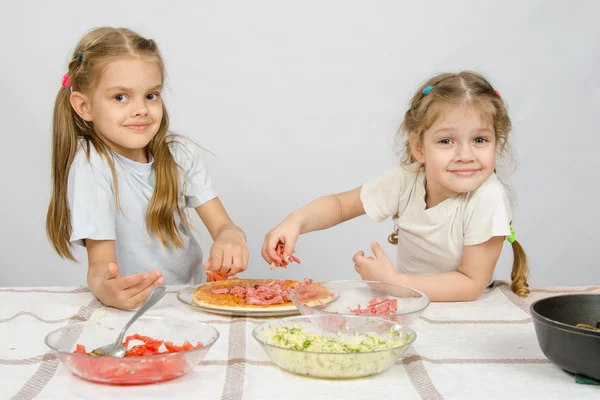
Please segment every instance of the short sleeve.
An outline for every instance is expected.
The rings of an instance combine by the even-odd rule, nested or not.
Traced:
[[[84,239],[101,240],[116,240],[115,221],[115,200],[111,180],[96,167],[89,162],[83,151],[79,151],[76,156],[70,168],[68,182],[68,199],[71,223],[71,243],[85,246]]]
[[[187,139],[178,136],[171,141],[171,150],[176,162],[182,170],[183,176],[182,188],[187,208],[195,208],[217,197],[217,193],[213,185],[212,180],[199,156],[199,147],[194,143]]]
[[[361,190],[360,197],[367,215],[375,221],[380,222],[399,213],[399,209],[401,200],[406,192],[410,190],[409,184],[413,182],[407,176],[412,173],[403,167],[390,170],[376,178],[364,184]]]
[[[475,245],[483,243],[496,236],[510,236],[510,224],[512,216],[510,203],[505,189],[501,182],[493,176],[477,189],[467,203],[464,216],[464,245]]]

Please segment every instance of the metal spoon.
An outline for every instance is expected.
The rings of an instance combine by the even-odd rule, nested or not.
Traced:
[[[156,286],[151,292],[144,303],[136,312],[124,327],[114,343],[97,348],[88,353],[90,356],[101,356],[124,357],[127,351],[122,343],[126,332],[133,323],[161,299],[165,294],[167,289],[163,286]]]

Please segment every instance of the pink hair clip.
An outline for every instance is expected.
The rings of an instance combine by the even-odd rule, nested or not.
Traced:
[[[500,91],[497,89],[495,89],[494,91],[499,97],[500,95]]]
[[[72,85],[71,79],[69,74],[67,72],[63,77],[62,82],[62,86],[67,86],[71,87]]]

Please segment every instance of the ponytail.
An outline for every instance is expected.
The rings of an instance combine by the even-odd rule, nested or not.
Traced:
[[[528,271],[528,263],[526,254],[523,248],[515,239],[511,244],[513,249],[513,265],[511,275],[511,288],[514,293],[522,297],[527,297],[530,292],[528,288],[529,286],[527,281]]]
[[[83,141],[86,143],[85,150],[88,160],[90,156],[90,146],[94,146],[99,155],[108,161],[115,189],[115,203],[119,209],[118,192],[118,184],[113,160],[107,148],[94,132],[93,123],[84,121],[73,109],[70,102],[71,92],[71,86],[62,86],[56,97],[53,116],[51,150],[52,154],[51,169],[52,191],[46,219],[46,232],[49,240],[59,256],[71,260],[76,261],[72,253],[70,239],[72,230],[68,200],[68,180],[70,168],[73,162],[79,143]]]
[[[56,97],[53,118],[51,146],[52,146],[51,176],[52,184],[52,192],[46,220],[46,233],[53,247],[60,256],[71,260],[75,260],[72,254],[70,242],[71,231],[70,214],[67,196],[67,185],[69,170],[74,158],[78,141],[76,115],[70,103],[70,86],[62,86]]]

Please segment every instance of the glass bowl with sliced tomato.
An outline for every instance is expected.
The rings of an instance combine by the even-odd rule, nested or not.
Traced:
[[[125,357],[96,356],[87,354],[96,348],[114,342],[129,318],[110,318],[73,323],[49,333],[45,339],[47,345],[64,365],[75,375],[83,379],[99,383],[118,385],[133,385],[163,382],[185,375],[202,360],[219,337],[218,331],[210,325],[197,321],[175,318],[147,316],[139,318],[128,330],[123,343],[128,352]]]
[[[404,286],[374,281],[350,280],[344,281],[333,281],[317,282],[299,287],[293,290],[290,295],[290,299],[302,314],[307,316],[320,314],[333,315],[352,315],[381,318],[407,326],[412,325],[429,305],[430,301],[427,295],[415,289]]]

